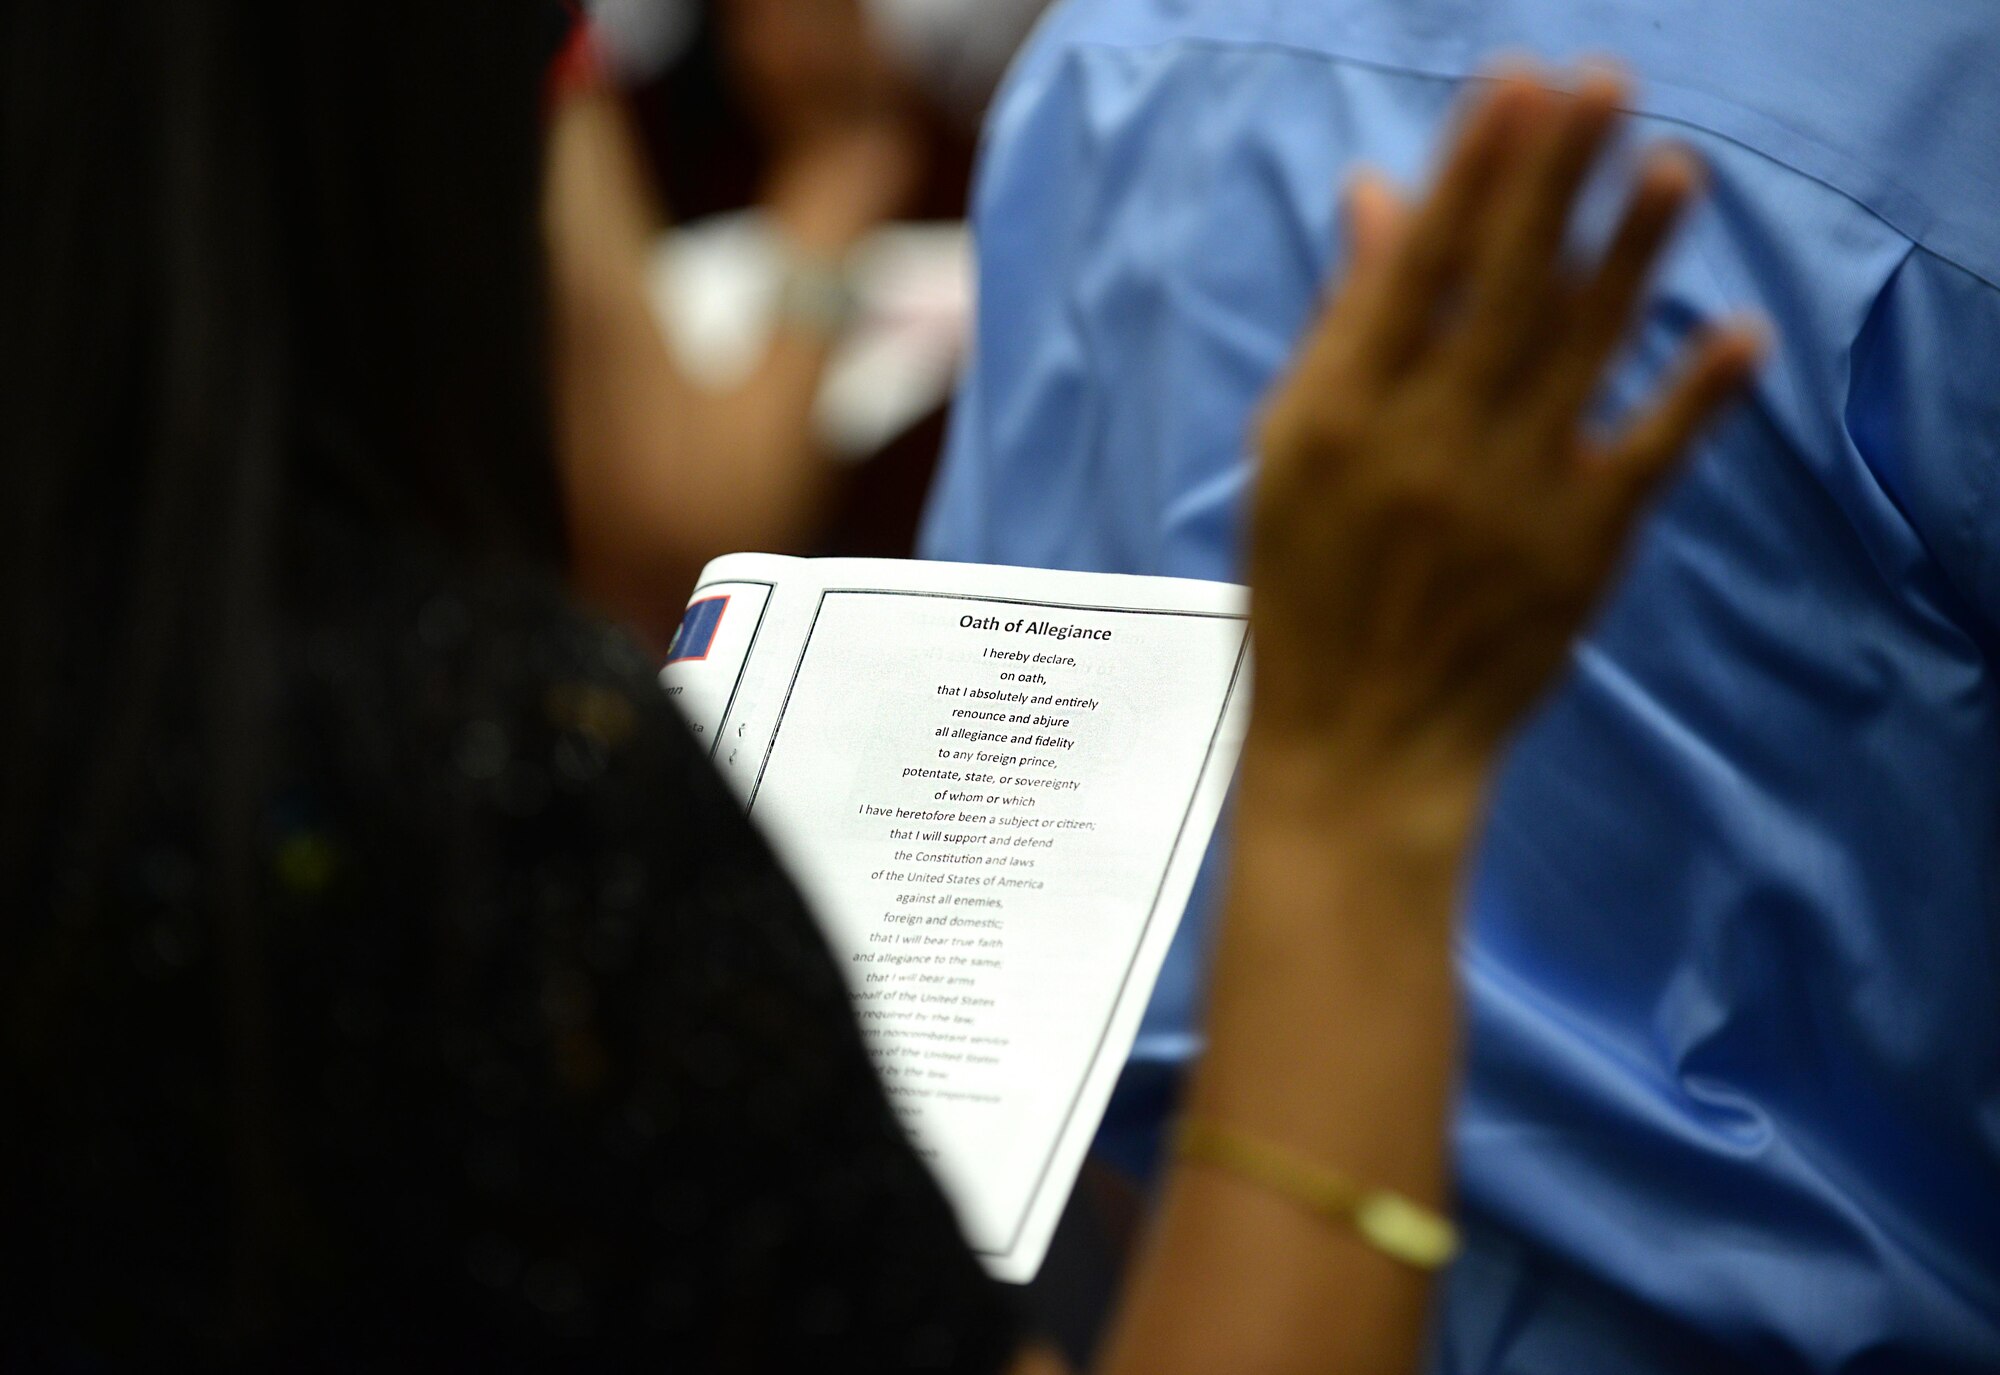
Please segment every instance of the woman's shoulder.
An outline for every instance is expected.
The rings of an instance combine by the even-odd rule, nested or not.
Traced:
[[[515,871],[554,854],[573,858],[645,833],[668,853],[684,842],[723,848],[755,869],[772,867],[656,680],[656,668],[635,638],[573,602],[554,574],[515,566],[467,565],[412,548],[379,549],[322,560],[301,582],[280,633],[281,811],[300,798],[306,810],[341,815],[378,858],[391,848],[415,865],[447,836],[494,871]]]
[[[572,604],[554,579],[517,571],[453,568],[402,556],[336,572],[315,613],[298,617],[287,676],[301,728],[300,795],[328,794],[332,806],[289,810],[322,844],[278,852],[280,881],[302,885],[277,908],[288,1001],[297,1009],[376,1007],[375,1022],[420,1028],[381,1069],[381,1102],[453,1105],[429,1146],[393,1168],[444,1180],[471,1158],[505,1154],[509,1184],[474,1201],[480,1227],[517,1253],[573,1255],[578,1309],[599,1325],[588,1344],[668,1341],[694,1364],[808,1365],[857,1351],[871,1368],[904,1368],[917,1344],[955,1339],[950,1368],[998,1368],[1012,1344],[1013,1320],[958,1237],[949,1208],[904,1141],[874,1077],[836,965],[792,884],[659,687],[651,660],[632,639]],[[481,1327],[505,1332],[528,1311],[514,1290],[477,1297]],[[362,1120],[349,1110],[330,1131],[341,1140],[408,1138],[407,1122]],[[415,1256],[383,1262],[410,1270],[409,1293],[444,1260]],[[637,1292],[682,1296],[657,1313],[627,1302]],[[748,1332],[726,1317],[749,1303],[769,1316]],[[829,1327],[812,1294],[844,1316]]]
[[[554,572],[515,563],[455,560],[415,544],[389,544],[362,551],[325,533],[303,559],[281,619],[279,669],[288,705],[347,727],[375,723],[408,745],[414,736],[452,747],[473,780],[500,766],[509,736],[583,733],[605,745],[668,748],[684,742],[647,655],[629,634],[574,602]]]
[[[351,693],[371,680],[516,690],[551,678],[584,676],[630,693],[650,678],[646,657],[634,639],[573,601],[556,572],[516,560],[460,558],[408,537],[366,540],[351,530],[330,523],[303,530],[290,561],[280,627],[287,679],[296,686]],[[448,704],[435,695],[410,702],[416,708]]]
[[[533,570],[451,564],[406,549],[332,571],[295,611],[285,637],[283,758],[273,794],[272,872],[299,927],[399,945],[415,930],[443,931],[465,967],[554,968],[593,950],[609,982],[629,982],[643,965],[656,992],[708,968],[729,967],[783,996],[815,1023],[847,1021],[845,990],[797,890],[669,701],[650,656],[630,634],[573,603],[559,579]]]

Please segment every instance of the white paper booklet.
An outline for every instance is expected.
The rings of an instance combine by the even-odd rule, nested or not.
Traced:
[[[671,651],[663,682],[803,887],[847,976],[877,1069],[914,1142],[942,1180],[971,1242],[997,1277],[1022,1283],[1036,1272],[1132,1043],[1225,798],[1240,747],[1248,685],[1246,596],[1242,588],[1206,582],[937,563],[731,555],[708,566]]]

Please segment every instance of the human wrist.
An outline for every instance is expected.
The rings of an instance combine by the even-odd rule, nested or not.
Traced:
[[[1426,866],[1454,861],[1469,847],[1478,825],[1495,761],[1480,751],[1440,748],[1395,748],[1354,738],[1342,740],[1326,732],[1273,728],[1254,720],[1242,754],[1236,793],[1239,842],[1275,849],[1295,849],[1332,856],[1350,854],[1378,865],[1395,859]]]
[[[861,312],[861,299],[851,264],[846,257],[824,255],[803,250],[781,235],[778,244],[778,281],[773,306],[778,327],[797,331],[817,342],[831,344],[841,339]]]
[[[851,251],[869,232],[900,213],[914,183],[918,157],[912,137],[893,125],[865,125],[803,137],[777,155],[765,192],[764,205],[788,241],[802,255],[835,261]]]
[[[1182,1118],[1173,1136],[1176,1161],[1216,1169],[1243,1183],[1276,1196],[1317,1217],[1321,1224],[1359,1240],[1381,1255],[1420,1272],[1435,1272],[1448,1263],[1458,1250],[1457,1231],[1447,1217],[1403,1195],[1351,1175],[1342,1168],[1298,1154],[1284,1146],[1233,1126],[1190,1115]]]
[[[1238,814],[1227,905],[1217,940],[1207,1019],[1208,1046],[1190,1096],[1189,1111],[1435,1205],[1441,1199],[1436,1140],[1457,1035],[1452,950],[1456,901],[1468,845],[1449,843],[1444,827],[1384,820],[1380,826],[1327,829]]]
[[[1374,757],[1345,743],[1253,728],[1243,759],[1233,818],[1228,897],[1218,938],[1208,1020],[1209,1046],[1191,1105],[1193,1111],[1436,1202],[1437,1173],[1430,1159],[1399,1160],[1381,1145],[1412,1139],[1406,1130],[1379,1137],[1351,1116],[1355,1107],[1411,1114],[1420,1145],[1439,1106],[1456,1033],[1451,951],[1460,884],[1476,836],[1489,768],[1476,756]]]
[[[766,211],[787,245],[799,255],[835,263],[852,251],[887,215],[858,196],[851,198],[844,193],[822,191],[815,187],[793,190],[776,186],[766,197]]]

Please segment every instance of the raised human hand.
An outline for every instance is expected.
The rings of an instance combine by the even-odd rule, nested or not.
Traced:
[[[1614,434],[1592,434],[1585,413],[1641,299],[1651,268],[1702,177],[1691,153],[1664,147],[1645,155],[1611,245],[1594,264],[1568,262],[1564,245],[1575,200],[1618,122],[1623,82],[1599,71],[1564,91],[1526,74],[1502,76],[1472,104],[1435,186],[1414,211],[1378,178],[1362,177],[1349,192],[1352,266],[1270,400],[1260,430],[1262,466],[1253,506],[1250,570],[1259,661],[1251,756],[1276,761],[1290,780],[1332,797],[1422,778],[1482,787],[1500,743],[1548,690],[1615,571],[1648,496],[1673,471],[1699,430],[1751,378],[1764,346],[1762,328],[1745,322],[1714,325],[1691,342],[1673,379]]]
[[[902,211],[916,190],[923,171],[924,146],[919,105],[911,79],[880,39],[858,0],[727,0],[720,10],[732,76],[768,146],[770,166],[762,198],[799,249],[835,257],[868,229]]]

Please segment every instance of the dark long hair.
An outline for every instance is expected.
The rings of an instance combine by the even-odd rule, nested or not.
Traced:
[[[258,1074],[258,935],[249,857],[262,751],[246,721],[285,575],[284,530],[303,504],[340,508],[364,529],[431,543],[453,558],[558,564],[564,526],[550,449],[539,194],[542,79],[559,13],[547,0],[415,0],[392,6],[296,0],[0,0],[0,1018],[13,1071],[47,1058],[31,1045],[64,988],[64,952],[103,910],[102,861],[118,843],[164,710],[191,712],[202,780],[197,831],[209,865],[239,1084]],[[237,1165],[254,1177],[254,1148]]]

